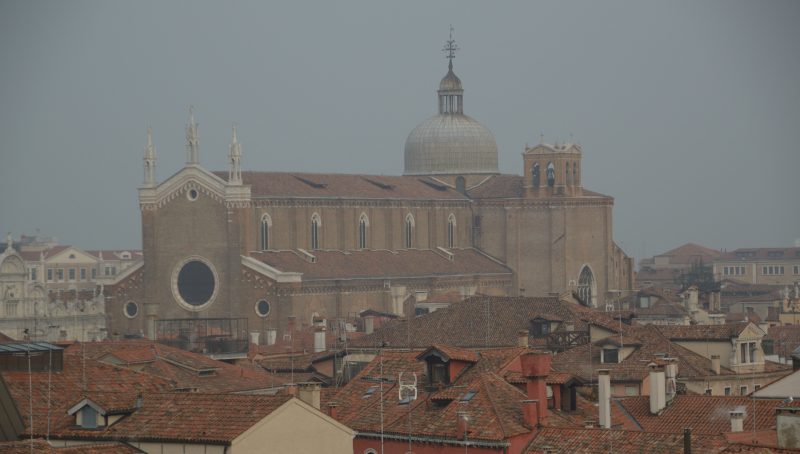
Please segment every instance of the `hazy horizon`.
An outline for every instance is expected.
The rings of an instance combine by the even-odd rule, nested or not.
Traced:
[[[141,248],[141,230],[136,188],[141,184],[146,128],[151,125],[158,156],[157,177],[160,182],[179,170],[185,161],[184,130],[191,104],[199,125],[201,165],[211,170],[225,170],[232,123],[237,123],[245,170],[345,173],[403,174],[403,142],[415,125],[436,113],[436,89],[448,66],[441,49],[452,23],[460,50],[453,65],[465,88],[465,113],[489,127],[497,139],[501,172],[520,174],[525,143],[576,141],[583,145],[583,187],[615,197],[614,238],[637,261],[691,241],[712,248],[789,247],[800,237],[800,82],[800,4],[793,1],[718,1],[699,2],[454,2],[355,2],[273,5],[260,2],[2,1],[0,14],[0,233],[48,235],[83,249]]]

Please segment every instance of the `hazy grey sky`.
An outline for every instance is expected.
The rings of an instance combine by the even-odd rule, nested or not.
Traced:
[[[146,126],[152,126],[157,152],[159,181],[179,170],[185,160],[184,131],[189,104],[194,105],[199,126],[201,163],[210,169],[225,169],[231,123],[237,122],[245,170],[402,174],[404,139],[415,125],[436,112],[435,90],[447,67],[441,48],[452,23],[460,48],[454,67],[465,86],[465,112],[488,126],[497,137],[502,172],[520,173],[525,142],[576,140],[584,146],[584,186],[615,197],[615,239],[637,259],[692,241],[716,248],[791,245],[800,232],[800,1],[607,1],[495,2],[475,1],[315,2],[99,1],[0,1],[0,7],[0,230],[15,234],[40,232],[86,249],[142,247],[136,187],[141,183]]]

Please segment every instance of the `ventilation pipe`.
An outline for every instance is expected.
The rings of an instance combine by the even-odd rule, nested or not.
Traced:
[[[598,385],[599,407],[599,426],[606,429],[611,429],[610,397],[611,397],[610,376],[610,371],[606,369],[598,370]]]
[[[650,410],[651,414],[657,415],[665,408],[666,404],[665,372],[663,366],[652,363],[648,366],[650,367],[649,375],[650,397]]]

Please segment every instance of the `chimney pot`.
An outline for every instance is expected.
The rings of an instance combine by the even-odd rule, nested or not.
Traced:
[[[328,413],[331,418],[336,419],[337,419],[338,413],[338,403],[334,402],[330,402],[329,404],[328,402]]]
[[[712,370],[715,375],[719,375],[720,373],[720,356],[718,355],[711,355],[711,366]]]
[[[527,330],[519,330],[518,333],[518,346],[521,347],[528,348],[529,346],[529,331]]]
[[[744,424],[744,412],[739,409],[729,412],[730,416],[731,426],[731,432],[742,432]]]

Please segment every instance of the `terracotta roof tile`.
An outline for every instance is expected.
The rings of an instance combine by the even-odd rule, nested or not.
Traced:
[[[406,347],[410,340],[411,348],[426,348],[431,345],[440,344],[471,348],[494,347],[507,347],[517,345],[519,330],[530,329],[531,320],[538,318],[562,320],[564,326],[571,325],[574,331],[583,332],[588,331],[588,324],[593,323],[613,331],[619,329],[618,323],[606,315],[574,303],[562,301],[557,297],[474,297],[409,321],[402,319],[385,322],[373,333],[351,342],[350,346],[368,348],[387,344],[392,348]],[[545,346],[545,339],[530,337],[531,345]]]
[[[717,325],[659,325],[654,327],[665,336],[673,341],[678,340],[714,340],[727,341],[734,337],[737,337],[747,326],[748,322],[739,322]]]
[[[775,427],[775,409],[781,405],[781,400],[755,399],[737,396],[701,396],[677,395],[661,414],[657,416],[650,413],[650,407],[649,396],[640,396],[623,399],[619,402],[646,432],[659,432],[682,433],[684,427],[691,427],[694,434],[716,435],[729,432],[731,428],[729,412],[739,409],[743,409],[745,413],[744,427],[752,430],[755,422],[755,430],[769,429]]]
[[[555,449],[560,453],[585,454],[592,454],[604,452],[611,452],[623,454],[671,454],[683,451],[683,434],[657,433],[623,430],[585,429],[542,428],[523,453],[528,454],[542,454],[548,452],[547,449]],[[699,452],[704,453],[717,452],[724,443],[722,437],[702,437],[692,436],[692,452]]]
[[[343,174],[329,174],[244,171],[242,177],[244,184],[250,185],[252,198],[289,198],[293,197],[312,198],[385,199],[431,200],[440,200],[467,201],[466,197],[453,189],[426,177]],[[217,171],[213,174],[227,181],[228,171]]]
[[[8,454],[31,454],[29,453],[41,454],[136,454],[145,452],[130,445],[115,442],[92,444],[84,444],[79,446],[63,447],[55,447],[50,445],[47,441],[39,439],[25,440],[6,442],[0,443],[0,452]]]
[[[298,272],[303,274],[303,280],[317,280],[347,278],[376,279],[407,277],[422,277],[476,275],[498,275],[511,276],[512,270],[474,249],[450,249],[454,260],[449,260],[437,251],[410,249],[397,251],[379,250],[341,251],[327,250],[310,251],[316,257],[316,261],[312,263],[303,258],[296,251],[263,251],[251,252],[249,256],[284,272]]]
[[[726,261],[740,261],[745,260],[749,261],[758,260],[771,260],[784,261],[788,259],[800,259],[800,247],[789,247],[787,248],[741,248],[721,254],[717,261],[719,262]]]

